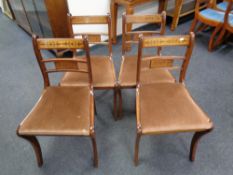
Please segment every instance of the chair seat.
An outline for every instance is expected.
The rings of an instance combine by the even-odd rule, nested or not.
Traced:
[[[113,63],[107,56],[92,56],[91,59],[92,72],[93,80],[93,84],[94,88],[111,88],[115,87],[116,81],[115,71]],[[61,86],[85,86],[89,84],[88,80],[88,76],[86,74],[73,72],[68,72],[67,74],[66,72],[60,83]]]
[[[121,71],[119,75],[119,82],[121,87],[136,87],[136,82],[137,62],[137,56],[124,56],[123,59],[121,67]],[[147,71],[143,71],[141,74],[141,83],[146,84],[150,83],[163,82],[175,82],[175,80],[174,78],[168,70],[154,69],[148,69]],[[142,61],[142,67],[149,67],[150,61]]]
[[[225,11],[227,10],[228,2],[222,2],[217,4],[217,8],[222,10]]]
[[[142,133],[147,134],[173,133],[178,132],[196,131],[200,131],[210,129],[213,127],[212,123],[207,116],[194,101],[187,90],[184,85],[176,83],[162,83],[160,84],[142,85],[139,90],[140,94],[139,96],[140,108],[140,117],[142,128]]]
[[[224,17],[225,13],[220,11],[209,8],[206,9],[201,11],[200,14],[204,17],[210,20],[223,23],[224,21]]]
[[[43,91],[41,96],[39,100],[35,106],[25,119],[21,123],[18,131],[20,135],[85,135],[83,136],[89,135],[90,121],[90,98],[90,89],[87,87],[48,87]]]

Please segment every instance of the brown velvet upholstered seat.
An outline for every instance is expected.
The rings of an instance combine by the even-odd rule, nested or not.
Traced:
[[[208,117],[195,102],[184,85],[179,83],[159,83],[157,84],[153,84],[141,85],[139,93],[140,104],[141,128],[143,134],[156,134],[169,133],[189,131],[201,131],[210,129],[214,126]]]
[[[94,166],[98,166],[98,159],[94,125],[94,105],[93,86],[88,41],[86,36],[83,36],[83,39],[61,39],[39,38],[34,35],[33,38],[33,43],[35,54],[43,76],[44,82],[44,88],[38,101],[31,111],[20,124],[17,130],[17,135],[29,141],[33,147],[37,160],[38,166],[42,166],[43,162],[42,154],[39,142],[36,138],[36,136],[87,136],[91,138],[93,148]],[[67,86],[64,87],[50,84],[58,84],[50,82],[50,78],[53,73],[70,72],[80,73],[86,75],[86,81],[85,85],[77,87]],[[43,53],[44,50],[51,50],[82,50],[85,55],[84,59],[62,58],[48,58]]]
[[[164,11],[162,14],[150,15],[123,15],[122,25],[123,29],[122,36],[122,58],[119,76],[118,79],[118,83],[119,89],[130,88],[136,88],[137,65],[137,61],[138,55],[136,54],[128,53],[128,49],[129,45],[138,45],[138,40],[140,35],[147,36],[157,36],[165,34],[166,14]],[[174,82],[175,80],[169,70],[164,70],[150,69],[150,70],[142,74],[141,83],[164,82]],[[146,30],[142,31],[140,30],[128,31],[127,28],[128,25],[145,24],[150,24],[157,25],[160,27],[157,29],[152,31],[150,30]],[[118,113],[121,117],[122,107],[122,97],[120,89],[119,91],[119,104]],[[142,67],[147,68],[151,68],[150,61],[143,61]],[[157,55],[161,55],[161,48],[157,46]]]
[[[148,37],[140,37],[139,41],[138,56],[136,97],[137,119],[137,134],[135,148],[135,156],[134,160],[136,166],[138,163],[138,155],[140,138],[143,135],[162,134],[184,132],[195,132],[192,141],[190,151],[190,159],[192,162],[195,158],[195,154],[198,141],[200,137],[212,130],[213,124],[210,119],[195,102],[184,85],[184,81],[187,69],[192,53],[194,42],[194,34],[190,32],[190,35]],[[144,60],[148,61],[150,60],[152,65],[157,66],[153,69],[179,71],[179,81],[173,82],[165,82],[155,83],[151,80],[152,83],[147,84],[143,83],[143,73],[149,71],[142,66]],[[142,58],[144,48],[152,48],[154,47],[186,47],[184,56],[164,55],[158,55]],[[179,60],[180,64],[176,64]],[[157,77],[149,77],[152,79]]]
[[[91,54],[91,61],[93,80],[93,86],[95,90],[100,89],[112,89],[114,92],[114,97],[113,101],[114,105],[114,117],[116,121],[117,109],[116,105],[117,101],[117,83],[114,66],[112,57],[111,22],[111,15],[101,16],[72,16],[69,13],[67,17],[68,19],[68,25],[70,37],[75,38],[81,38],[85,35],[87,35],[89,43],[90,44],[105,46],[107,53],[104,55]],[[79,86],[87,83],[88,82],[86,77],[80,73],[72,72],[67,72],[62,79],[60,83],[61,86]],[[96,25],[100,25],[107,26],[108,30],[107,32],[90,32],[86,31],[84,32],[75,32],[72,27],[79,27],[83,25],[87,25],[91,28],[95,29]],[[74,52],[74,60],[77,56],[77,53]]]
[[[115,86],[116,80],[113,63],[108,57],[100,56],[92,56],[91,61],[92,70],[93,76],[93,85],[96,89],[100,88],[99,89],[103,88],[110,87],[110,88]],[[65,74],[60,83],[61,86],[78,86],[87,85],[88,83],[88,76],[84,74],[75,72],[69,72]],[[104,74],[103,72],[104,70]]]
[[[82,87],[48,87],[43,90],[42,94],[37,103],[33,109],[23,121],[20,125],[19,130],[19,134],[26,135],[90,135],[90,106],[91,104],[90,99],[93,98],[90,93],[88,86]]]
[[[128,87],[130,87],[135,88],[136,84],[136,80],[137,64],[137,56],[127,56],[123,58],[124,65],[123,63],[122,68],[122,69],[119,76],[119,83],[121,86],[121,88]],[[162,70],[154,69],[150,69],[150,70],[143,72],[141,76],[142,78],[142,83],[145,84],[156,82],[175,82],[175,80],[174,78],[168,70]],[[150,63],[150,61],[143,61],[142,63],[142,67],[149,67]]]

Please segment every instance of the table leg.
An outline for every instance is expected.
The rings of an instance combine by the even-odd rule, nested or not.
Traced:
[[[126,6],[126,15],[132,15],[134,12],[134,8],[131,6]],[[132,30],[132,24],[128,24],[127,27],[127,32]],[[129,44],[127,45],[126,46],[126,50],[128,50],[128,52],[131,48],[131,45]],[[127,36],[127,40],[131,39],[129,37],[131,36]]]
[[[118,4],[114,2],[116,1],[112,0],[111,2],[111,6],[110,11],[111,9],[112,24],[111,23],[112,27],[111,26],[112,30],[112,43],[115,44],[116,44],[117,28],[117,18],[118,8]]]
[[[172,22],[171,29],[173,32],[176,28],[178,24],[179,20],[180,13],[182,8],[183,2],[183,0],[176,0],[175,3],[175,7],[174,16]]]

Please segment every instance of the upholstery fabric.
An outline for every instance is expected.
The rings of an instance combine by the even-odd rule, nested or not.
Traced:
[[[116,80],[114,66],[112,61],[106,56],[92,56],[91,58],[92,74],[93,80],[93,84],[94,88],[114,87],[115,85]],[[73,72],[69,72],[65,74],[60,83],[61,86],[84,86],[88,84],[88,75],[86,74]]]
[[[217,4],[217,8],[222,9],[220,10],[226,11],[228,4],[228,2],[222,2]]]
[[[122,87],[132,86],[136,86],[136,82],[137,66],[137,56],[125,56],[121,66],[121,71],[119,77],[119,82]],[[141,78],[141,83],[145,84],[149,83],[158,82],[174,82],[175,80],[174,78],[169,71],[165,70],[151,69],[147,71],[142,71],[141,73],[140,80]],[[148,67],[150,62],[148,61],[142,61],[142,68],[144,67]]]
[[[89,135],[90,121],[90,89],[87,87],[47,87],[43,92],[40,98],[35,106],[25,119],[21,122],[19,130],[19,134],[26,135]]]
[[[224,22],[224,17],[225,13],[220,11],[209,8],[206,9],[201,11],[200,14],[204,17],[211,20],[219,22]]]
[[[213,128],[212,127],[212,123],[208,117],[194,101],[190,95],[188,91],[183,84],[175,83],[161,83],[159,84],[141,85],[139,89],[139,101],[136,102],[140,104],[140,117],[142,128],[142,133],[147,134],[152,134],[169,133],[191,131],[199,131]]]

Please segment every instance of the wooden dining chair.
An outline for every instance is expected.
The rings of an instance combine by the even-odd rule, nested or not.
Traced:
[[[226,13],[224,19],[224,24],[220,34],[216,42],[216,46],[220,45],[224,40],[224,38],[227,39],[233,32],[233,10],[232,12],[233,6],[233,1],[230,1],[228,4],[228,6],[226,10]]]
[[[98,161],[96,141],[94,126],[94,104],[93,87],[91,69],[88,41],[86,37],[83,39],[43,39],[33,35],[33,44],[35,53],[44,81],[44,88],[38,101],[31,111],[20,124],[17,129],[17,135],[20,137],[25,139],[31,143],[36,155],[38,166],[42,166],[43,162],[41,148],[36,136],[83,136],[90,137],[92,142],[94,159],[94,166],[98,167]],[[52,84],[49,78],[52,74],[61,72],[79,72],[88,76],[88,84],[80,87],[73,87],[69,86],[63,87]],[[83,49],[85,54],[85,59],[61,58],[45,58],[42,53],[45,50],[50,50],[53,49]]]
[[[162,14],[150,15],[127,15],[123,14],[123,19],[122,23],[123,28],[122,41],[122,58],[119,76],[118,80],[119,92],[119,99],[118,116],[121,116],[122,110],[122,100],[121,89],[132,88],[136,88],[136,82],[137,60],[137,54],[128,53],[127,46],[129,44],[138,45],[139,35],[148,36],[155,36],[164,35],[165,31],[166,17],[166,13],[162,11]],[[155,77],[152,82],[174,82],[175,80],[168,70],[157,70],[153,69],[145,74],[143,72],[142,79],[143,83],[151,83],[151,77]],[[139,30],[127,31],[127,25],[129,24],[133,25],[138,24],[155,24],[159,25],[159,28],[154,30],[142,30],[144,31]],[[150,61],[146,61],[143,63],[143,67],[150,67]],[[157,47],[157,55],[161,55],[161,48]]]
[[[114,66],[112,58],[112,51],[111,28],[111,19],[110,15],[102,16],[73,16],[70,14],[68,14],[68,26],[70,34],[70,37],[75,38],[81,38],[85,35],[87,35],[90,45],[101,45],[107,47],[107,51],[109,52],[104,55],[91,54],[91,60],[93,79],[93,84],[94,90],[113,89],[114,93],[114,117],[116,121],[116,115],[117,111],[116,107],[117,99],[117,93],[116,78]],[[82,73],[74,72],[67,72],[62,79],[60,83],[61,86],[79,86],[84,84],[88,84],[88,79]],[[72,27],[79,27],[83,25],[89,25],[88,27],[95,30],[96,25],[100,25],[107,26],[109,32],[75,32]],[[74,55],[74,59],[78,59],[80,58]]]
[[[141,136],[146,135],[154,135],[174,133],[185,132],[195,132],[192,141],[190,151],[190,160],[194,162],[197,144],[201,136],[205,135],[212,130],[213,124],[209,118],[194,101],[184,84],[185,76],[192,53],[194,42],[194,34],[190,32],[190,35],[167,36],[147,37],[140,36],[138,54],[137,77],[136,100],[136,116],[137,134],[136,138],[134,159],[135,165],[138,165],[139,145]],[[155,69],[175,70],[179,72],[179,81],[172,83],[165,82],[157,83],[144,84],[142,80],[142,73],[148,71],[148,69],[142,66],[142,61],[149,60],[156,65]],[[171,47],[175,48],[182,47],[186,47],[185,55],[180,56],[170,55],[158,55],[147,57],[143,57],[143,50],[146,48],[152,48],[154,47]],[[153,78],[157,77],[150,77]]]
[[[212,34],[211,35],[208,47],[208,50],[211,51],[213,50],[215,43],[215,38],[222,28],[224,22],[224,18],[225,12],[220,10],[216,8],[216,0],[197,0],[195,10],[195,16],[190,29],[190,32],[194,32],[197,24],[198,24],[199,21],[202,25],[198,27],[198,32],[206,28],[206,26],[214,27],[214,30]],[[207,8],[201,11],[199,10],[201,5],[207,5]]]

